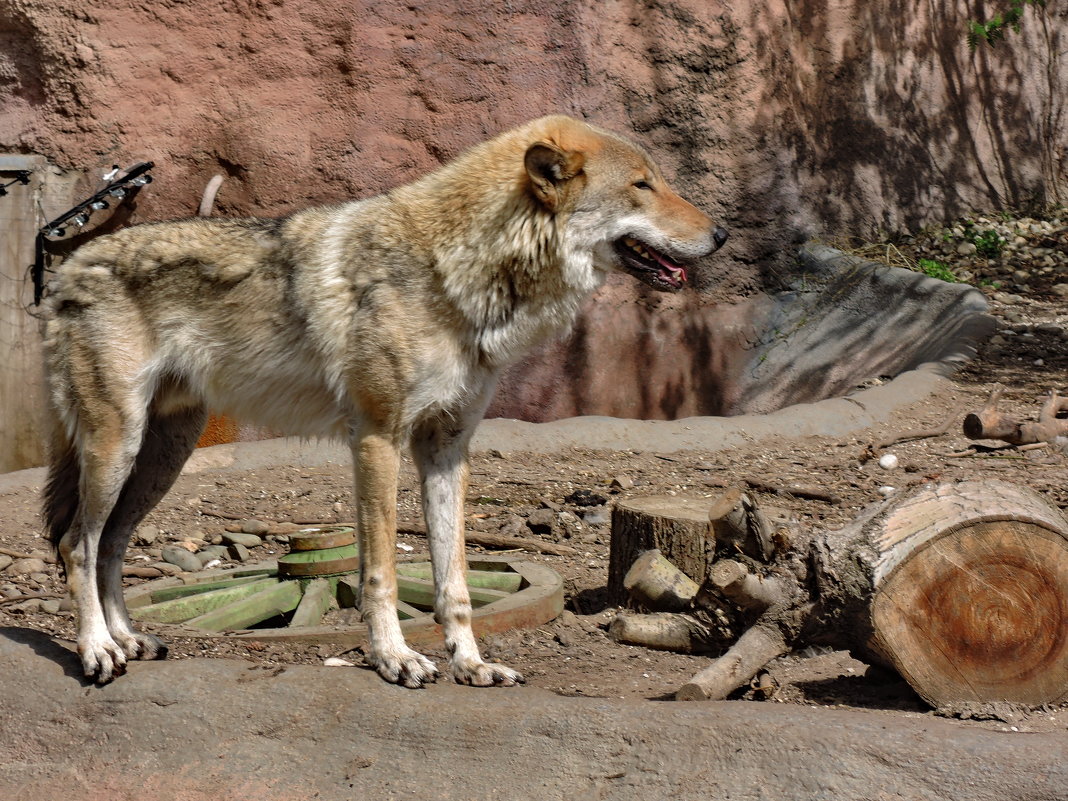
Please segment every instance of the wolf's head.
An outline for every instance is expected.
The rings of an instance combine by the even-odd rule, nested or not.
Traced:
[[[531,126],[539,133],[537,140],[527,148],[524,161],[530,190],[540,205],[559,218],[566,247],[594,270],[604,272],[618,270],[630,273],[658,291],[679,291],[687,281],[690,262],[716,251],[727,240],[727,233],[708,216],[673,192],[647,153],[622,137],[567,117],[555,116],[541,119]]]

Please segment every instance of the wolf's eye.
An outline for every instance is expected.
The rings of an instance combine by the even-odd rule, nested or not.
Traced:
[[[642,190],[647,190],[652,191],[653,187],[646,181],[640,180],[633,184],[633,187]]]

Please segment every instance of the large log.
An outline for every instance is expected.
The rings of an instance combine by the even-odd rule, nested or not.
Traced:
[[[1068,521],[1027,488],[996,481],[972,481],[955,484],[928,485],[912,496],[873,507],[847,528],[816,541],[814,567],[818,604],[801,637],[810,641],[852,642],[871,658],[893,666],[923,698],[936,707],[958,703],[1007,701],[1038,705],[1068,699]]]

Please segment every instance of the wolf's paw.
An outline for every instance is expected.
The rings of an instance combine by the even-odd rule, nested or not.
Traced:
[[[401,648],[385,652],[368,651],[365,657],[367,661],[386,681],[410,688],[419,688],[436,680],[439,670],[429,659],[405,646]]]
[[[151,634],[134,631],[119,633],[112,632],[112,637],[122,649],[127,659],[149,660],[162,659],[166,657],[168,650],[167,646],[157,637]]]
[[[502,665],[484,662],[480,659],[470,659],[468,660],[457,660],[452,663],[452,670],[454,678],[457,683],[480,687],[493,686],[512,686],[525,683],[525,679],[519,672]]]
[[[108,636],[103,636],[83,639],[79,641],[78,648],[83,666],[84,675],[101,685],[105,684],[124,673],[126,668],[127,658],[122,648]]]

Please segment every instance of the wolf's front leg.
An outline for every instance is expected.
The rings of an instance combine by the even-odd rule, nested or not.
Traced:
[[[471,625],[472,609],[467,585],[463,514],[468,474],[467,445],[471,431],[453,431],[439,424],[425,427],[413,436],[413,452],[422,477],[422,502],[428,533],[435,586],[435,618],[442,625],[452,673],[458,683],[480,686],[511,686],[525,681],[519,672],[502,665],[486,663],[481,658]]]
[[[357,528],[359,537],[362,587],[361,610],[369,629],[369,646],[366,655],[367,660],[385,680],[416,689],[436,679],[438,671],[433,662],[406,646],[400,627],[397,612],[397,586],[395,570],[397,478],[399,459],[399,450],[392,438],[372,434],[360,436],[352,445],[356,475]]]

